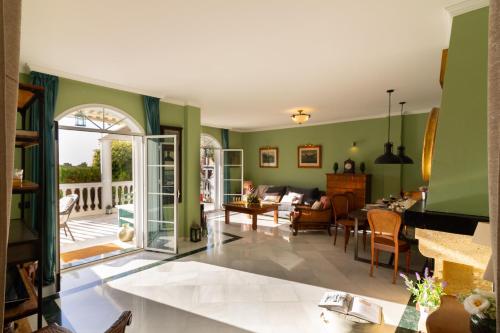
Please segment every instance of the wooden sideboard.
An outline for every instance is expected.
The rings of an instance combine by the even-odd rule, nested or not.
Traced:
[[[347,173],[341,174],[336,174],[328,173],[327,175],[327,186],[326,184],[327,195],[330,196],[347,192],[353,192],[355,195],[355,204],[354,209],[362,209],[367,203],[371,202],[371,175],[365,174],[351,174]]]

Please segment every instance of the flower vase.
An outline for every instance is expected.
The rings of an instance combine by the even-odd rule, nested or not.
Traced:
[[[434,307],[425,306],[418,304],[417,303],[417,308],[420,312],[420,315],[418,325],[418,331],[420,332],[427,333],[426,324],[427,319],[430,314],[436,310],[438,309]]]
[[[496,322],[495,320],[486,318],[482,319],[474,315],[473,314],[470,318],[470,327],[471,333],[491,333],[496,332]]]

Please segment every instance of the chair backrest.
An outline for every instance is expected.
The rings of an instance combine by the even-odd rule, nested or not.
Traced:
[[[348,205],[349,211],[351,211],[355,210],[355,196],[354,192],[350,191],[348,191],[344,193],[347,197],[348,201]]]
[[[399,231],[401,224],[401,216],[395,212],[387,210],[377,209],[373,209],[368,211],[368,221],[370,226],[372,239],[376,236],[390,239],[397,243]]]
[[[347,217],[347,216],[349,212],[349,204],[348,197],[344,194],[334,194],[331,199],[333,207],[334,215],[334,219],[336,220],[338,219]]]
[[[66,215],[70,213],[78,200],[78,195],[76,194],[71,194],[61,198],[59,201],[59,214],[62,215]]]

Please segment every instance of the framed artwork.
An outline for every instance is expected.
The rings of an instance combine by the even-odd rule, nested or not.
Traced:
[[[182,133],[183,127],[164,126],[160,126],[160,131],[162,135],[176,135],[177,153],[177,160],[178,160],[177,164],[178,168],[177,177],[177,182],[179,194],[178,199],[178,203],[182,203],[182,161],[183,163],[182,156]],[[171,148],[166,146],[164,149],[164,163],[168,164],[168,159],[172,156]]]
[[[279,165],[279,152],[278,148],[274,147],[265,147],[259,149],[259,166],[262,168],[277,168]]]
[[[322,162],[321,145],[305,145],[303,146],[298,146],[298,168],[321,168]]]

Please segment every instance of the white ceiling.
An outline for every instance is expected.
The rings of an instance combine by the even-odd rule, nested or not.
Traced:
[[[202,124],[244,130],[293,125],[288,115],[299,107],[312,112],[310,123],[321,123],[380,116],[386,112],[386,88],[395,88],[394,107],[399,100],[406,100],[409,112],[418,112],[440,104],[441,91],[438,81],[441,51],[449,43],[450,18],[444,7],[460,1],[446,0],[379,0],[375,1],[309,0],[145,0],[138,1],[102,0],[70,1],[66,0],[23,0],[21,64],[53,74],[160,97],[168,101],[197,105],[202,108]]]

